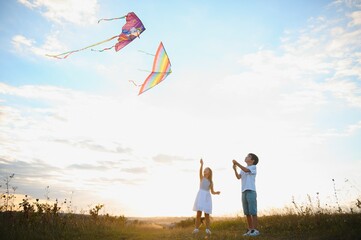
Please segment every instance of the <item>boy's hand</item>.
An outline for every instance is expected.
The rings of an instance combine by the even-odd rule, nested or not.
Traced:
[[[233,169],[236,170],[237,167],[234,163],[233,165]]]
[[[200,159],[200,164],[203,165],[203,159]]]
[[[220,191],[218,191],[216,192],[214,193],[218,195],[220,194]]]
[[[238,162],[236,160],[232,160],[232,162],[234,165]]]

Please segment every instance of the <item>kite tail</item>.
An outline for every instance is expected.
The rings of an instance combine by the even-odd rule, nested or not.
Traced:
[[[46,54],[46,56],[55,58],[60,59],[64,59],[66,58],[73,53],[85,50],[86,49],[99,45],[109,41],[113,40],[113,39],[118,37],[118,35],[116,36],[114,36],[110,38],[97,43],[91,45],[77,50],[70,51],[63,53],[55,55]]]
[[[51,57],[59,59],[65,59],[70,55],[75,52],[81,51],[79,50],[73,50],[75,51],[66,52],[61,54],[55,55],[46,54],[47,57]]]
[[[102,21],[109,21],[121,19],[125,18],[127,15],[124,16],[115,18],[104,19],[106,18],[99,19],[98,22],[99,23]]]
[[[99,50],[95,49],[91,49],[91,51],[101,52],[105,51],[110,50],[116,46],[114,45],[111,47],[106,48]]]

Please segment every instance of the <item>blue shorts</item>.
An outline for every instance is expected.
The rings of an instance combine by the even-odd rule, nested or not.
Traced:
[[[253,216],[257,215],[257,195],[256,191],[250,190],[244,190],[246,191],[242,192],[242,202],[243,210],[245,215],[253,215]]]

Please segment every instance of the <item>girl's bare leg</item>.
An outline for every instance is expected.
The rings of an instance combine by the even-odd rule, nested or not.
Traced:
[[[196,219],[195,228],[198,229],[200,225],[201,221],[201,219],[202,211],[197,211]]]
[[[209,229],[210,225],[210,219],[209,214],[205,213],[205,214],[206,228]]]

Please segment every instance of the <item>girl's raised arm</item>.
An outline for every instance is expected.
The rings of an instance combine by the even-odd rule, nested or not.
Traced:
[[[200,165],[201,163],[199,173],[200,180],[204,179],[203,178],[203,161],[204,160],[200,159]]]

